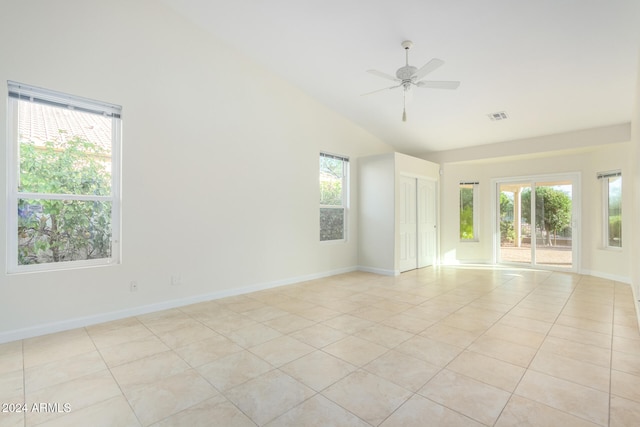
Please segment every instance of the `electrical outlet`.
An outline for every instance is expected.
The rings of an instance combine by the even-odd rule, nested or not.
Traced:
[[[177,286],[181,285],[181,276],[178,272],[178,274],[173,274],[171,277],[171,285],[173,286]]]
[[[138,290],[138,285],[136,281],[131,281],[130,284],[130,292],[137,292]]]

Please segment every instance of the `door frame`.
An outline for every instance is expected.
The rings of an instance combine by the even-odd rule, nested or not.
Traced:
[[[572,185],[572,265],[570,269],[546,265],[535,264],[533,262],[523,265],[533,268],[548,270],[570,272],[579,272],[581,261],[581,236],[582,238],[581,215],[582,208],[581,199],[581,172],[569,172],[563,173],[534,175],[516,176],[500,178],[493,178],[491,181],[491,213],[492,223],[493,247],[492,264],[498,264],[500,245],[500,230],[499,225],[500,221],[499,208],[500,199],[499,196],[499,185],[507,183],[529,183],[532,187],[537,183],[542,183],[552,181],[571,181]],[[506,263],[500,262],[500,264],[518,266],[524,264],[512,263]]]

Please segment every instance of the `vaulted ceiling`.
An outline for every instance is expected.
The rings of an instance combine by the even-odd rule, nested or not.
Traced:
[[[169,6],[218,38],[402,152],[417,154],[520,139],[629,122],[633,108],[640,44],[640,0],[327,0],[319,1],[297,0],[162,0]],[[402,40],[413,40],[409,63],[419,68],[433,58],[443,59],[446,63],[428,75],[427,80],[457,80],[462,83],[457,90],[413,88],[407,107],[407,122],[402,122],[403,98],[401,89],[384,91],[367,96],[360,95],[395,84],[365,71],[374,69],[393,75],[405,62],[405,52],[401,45]],[[505,111],[507,120],[491,121],[488,115]]]

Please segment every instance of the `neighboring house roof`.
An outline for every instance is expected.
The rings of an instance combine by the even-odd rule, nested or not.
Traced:
[[[83,139],[97,143],[104,148],[110,151],[112,143],[112,119],[94,114],[51,106],[34,102],[20,101],[19,106],[19,141],[30,141],[40,146],[47,141],[65,140],[77,136]]]

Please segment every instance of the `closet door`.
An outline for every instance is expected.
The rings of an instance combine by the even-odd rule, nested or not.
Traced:
[[[400,242],[399,255],[399,269],[402,272],[417,268],[418,263],[417,254],[417,183],[416,178],[401,176],[400,181],[399,208],[399,222],[398,220]]]
[[[430,266],[435,263],[437,242],[436,215],[436,181],[417,179],[417,215],[418,219],[417,223],[418,241],[418,268]]]

